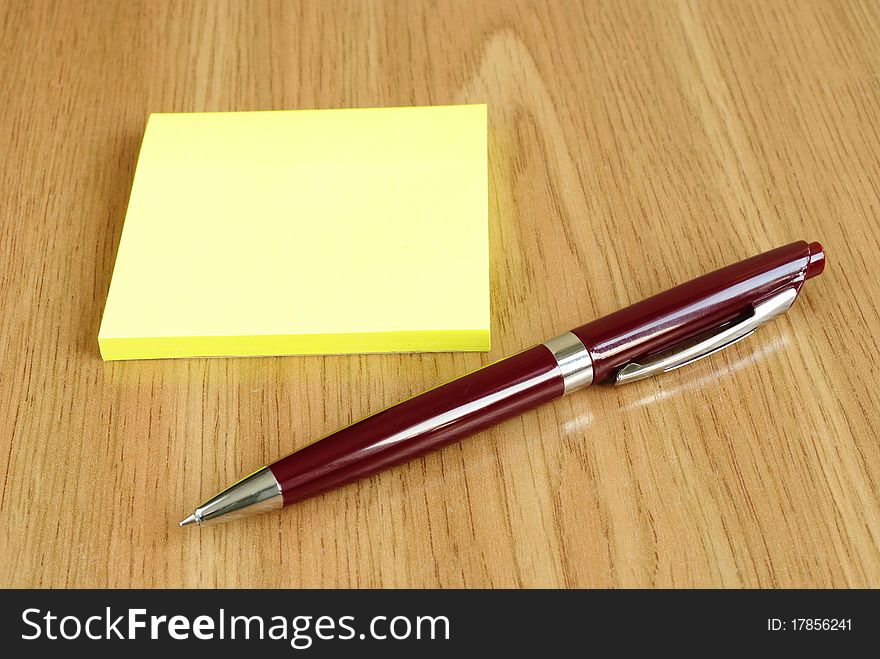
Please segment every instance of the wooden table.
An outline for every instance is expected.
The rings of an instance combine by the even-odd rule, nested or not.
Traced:
[[[606,587],[610,586],[743,587],[880,586],[880,357],[877,336],[880,320],[880,3],[867,1],[643,2],[204,2],[1,0],[0,22],[0,586]],[[102,363],[96,340],[145,120],[150,112],[441,104],[487,101],[490,111],[493,350],[488,354],[338,356]],[[584,391],[435,454],[278,513],[226,526],[180,530],[176,523],[199,501],[232,479],[371,411],[710,269],[797,239],[823,241],[830,263],[787,315],[743,343],[683,370],[629,386]]]

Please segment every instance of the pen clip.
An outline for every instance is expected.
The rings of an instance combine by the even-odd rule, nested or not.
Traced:
[[[787,288],[762,302],[750,307],[751,313],[740,321],[725,324],[701,334],[695,338],[677,345],[670,349],[643,360],[628,363],[619,370],[614,381],[615,386],[635,381],[682,367],[714,353],[747,337],[759,327],[789,309],[797,296],[798,292],[796,288]]]

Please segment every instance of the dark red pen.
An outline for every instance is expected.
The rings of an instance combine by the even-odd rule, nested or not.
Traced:
[[[751,334],[756,328],[790,308],[806,280],[822,273],[826,258],[821,244],[801,241],[781,247],[707,274],[575,329],[388,408],[314,442],[247,477],[196,508],[180,525],[205,524],[277,509],[369,475],[455,442],[501,421],[593,383],[623,384],[677,368],[721,349]]]

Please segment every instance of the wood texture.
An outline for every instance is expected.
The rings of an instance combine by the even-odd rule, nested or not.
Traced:
[[[868,1],[588,2],[317,2],[0,0],[0,586],[429,586],[453,587],[550,586],[880,586],[880,351],[876,337],[880,322],[880,4]],[[493,333],[492,353],[102,363],[96,339],[143,128],[149,112],[439,104],[489,102]],[[178,529],[176,523],[193,505],[231,480],[371,411],[710,269],[796,239],[821,240],[830,262],[786,317],[725,352],[669,375],[620,388],[584,391],[436,454],[278,513],[214,529]]]

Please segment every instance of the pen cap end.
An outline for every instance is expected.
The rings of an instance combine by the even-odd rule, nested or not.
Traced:
[[[810,255],[805,274],[805,278],[809,279],[819,275],[825,270],[826,258],[824,249],[819,242],[813,242],[809,244],[809,251]]]

